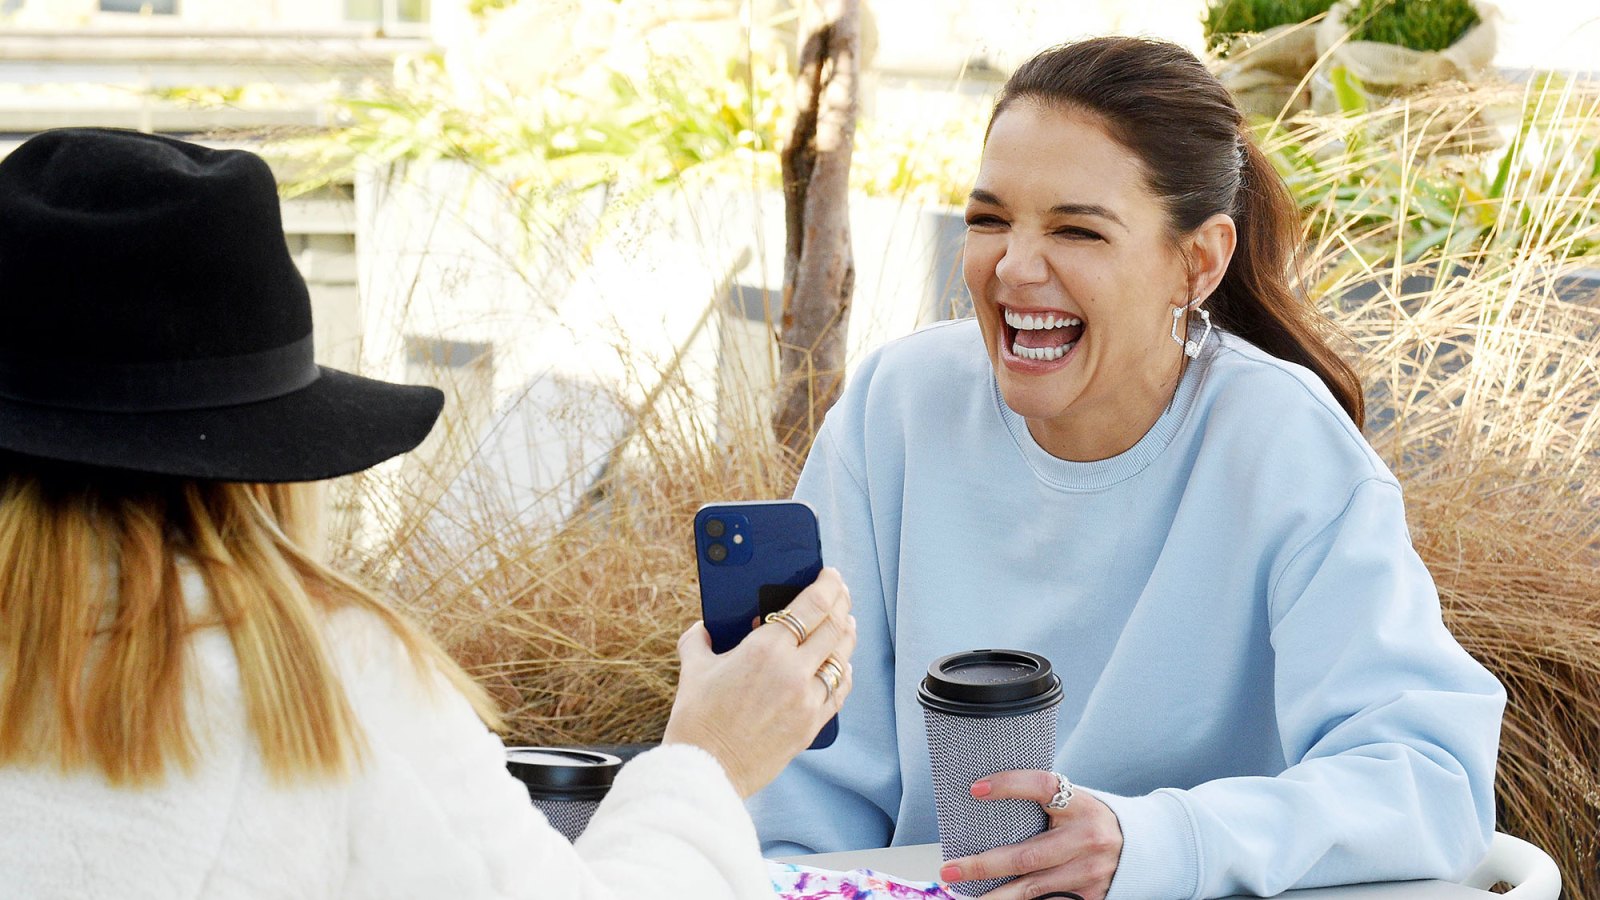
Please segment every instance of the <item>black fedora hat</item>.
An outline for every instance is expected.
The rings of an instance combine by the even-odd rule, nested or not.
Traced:
[[[286,247],[274,177],[263,159],[246,151],[212,149],[170,138],[109,129],[62,129],[35,135],[0,162],[0,448],[29,456],[109,468],[216,480],[273,482],[318,480],[357,471],[414,448],[428,434],[442,407],[443,395],[434,388],[391,384],[315,365],[309,293]]]

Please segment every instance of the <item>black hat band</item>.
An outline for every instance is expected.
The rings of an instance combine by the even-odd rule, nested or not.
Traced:
[[[52,359],[0,352],[0,397],[41,406],[82,411],[124,413],[152,413],[237,406],[282,396],[310,385],[321,375],[314,358],[313,336],[309,334],[296,342],[268,350],[235,356],[138,363],[121,363]]]

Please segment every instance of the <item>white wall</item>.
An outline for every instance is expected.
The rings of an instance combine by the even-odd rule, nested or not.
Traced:
[[[1499,49],[1495,62],[1501,67],[1517,69],[1538,67],[1600,73],[1600,3],[1593,0],[1502,0],[1498,5],[1501,15]]]
[[[340,30],[353,26],[344,18],[344,0],[178,0],[176,14],[146,17],[124,13],[99,13],[99,0],[23,0],[14,21],[17,26],[41,28],[69,28],[78,26],[144,28],[188,27],[200,29]],[[435,22],[456,23],[465,16],[466,0],[430,0],[432,17]]]
[[[1194,0],[1142,0],[1138,2],[1107,0],[1065,0],[1047,3],[1019,0],[868,0],[877,26],[877,66],[890,69],[944,69],[972,57],[985,57],[1006,71],[1046,46],[1087,36],[1111,33],[1150,34],[1198,47],[1200,39],[1199,12],[1204,6]]]

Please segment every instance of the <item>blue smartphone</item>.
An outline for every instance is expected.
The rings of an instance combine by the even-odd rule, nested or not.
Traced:
[[[817,518],[809,505],[799,501],[740,501],[706,504],[694,516],[694,534],[703,618],[715,652],[722,653],[733,648],[770,613],[785,608],[803,589],[815,581],[823,567]],[[834,742],[838,729],[836,716],[823,727],[809,749],[825,748]]]

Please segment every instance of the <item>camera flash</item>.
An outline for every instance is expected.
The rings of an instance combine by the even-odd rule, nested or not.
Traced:
[[[742,535],[736,534],[732,537],[732,542],[736,544],[741,544],[743,540]]]

